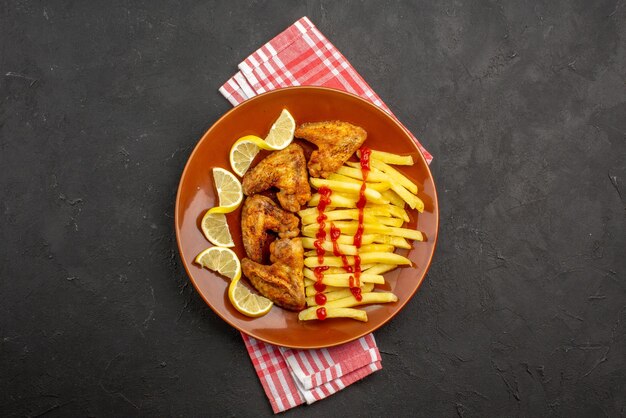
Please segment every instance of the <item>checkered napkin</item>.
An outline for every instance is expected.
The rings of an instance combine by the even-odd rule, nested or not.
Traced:
[[[343,56],[312,23],[307,17],[303,17],[260,48],[238,65],[239,71],[218,90],[234,106],[260,93],[283,87],[305,85],[325,86],[342,90],[358,95],[383,109],[395,118],[389,109]],[[245,344],[262,385],[276,414],[304,403],[310,404],[331,395],[349,385],[382,368],[380,356],[373,333],[352,342],[326,349],[308,350],[295,350],[264,343],[242,333]],[[431,154],[413,137],[428,163],[432,160]]]

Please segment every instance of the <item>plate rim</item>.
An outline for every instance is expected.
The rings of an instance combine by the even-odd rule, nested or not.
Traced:
[[[242,329],[232,322],[216,309],[200,291],[188,267],[189,263],[185,257],[182,249],[181,234],[179,226],[179,212],[181,190],[191,161],[202,143],[206,141],[212,130],[224,119],[241,106],[247,103],[263,99],[264,97],[288,90],[299,91],[327,91],[349,96],[382,113],[385,117],[404,131],[408,136],[413,136],[408,129],[393,116],[378,106],[355,94],[333,88],[318,86],[291,86],[276,89],[262,93],[244,101],[230,109],[214,122],[210,126],[196,143],[193,150],[188,157],[178,183],[174,209],[174,226],[178,251],[181,260],[186,273],[196,292],[211,309],[215,313],[231,327],[248,336],[269,344],[296,349],[317,349],[333,347],[354,341],[368,334],[375,332],[401,312],[413,298],[423,283],[430,269],[437,247],[439,235],[440,210],[436,184],[430,167],[415,141],[411,140],[417,151],[433,183],[433,199],[436,203],[435,218],[435,236],[433,244],[433,249],[429,257],[423,274],[419,279],[416,287],[401,305],[397,311],[372,329],[356,333],[352,336],[333,343],[310,345],[283,345],[269,339],[258,336],[251,332]]]

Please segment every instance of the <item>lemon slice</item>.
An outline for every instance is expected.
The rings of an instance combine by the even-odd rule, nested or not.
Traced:
[[[201,222],[201,229],[206,238],[214,245],[222,247],[232,247],[235,245],[229,230],[229,228],[226,217],[223,213],[211,213],[209,209],[204,216]]]
[[[238,278],[231,281],[228,291],[229,298],[233,306],[241,313],[250,317],[259,317],[268,313],[273,305],[272,301],[262,296],[252,293],[246,286],[241,283],[239,278]]]
[[[229,157],[232,170],[238,175],[242,177],[249,168],[254,159],[261,149],[266,150],[281,150],[287,147],[293,140],[296,124],[294,119],[290,113],[284,108],[277,120],[273,124],[265,140],[255,135],[249,135],[239,138],[231,148]]]
[[[265,140],[265,142],[275,150],[280,150],[285,148],[292,142],[296,126],[296,122],[290,113],[284,108],[277,120],[273,124]]]
[[[229,213],[233,211],[241,204],[243,197],[242,186],[238,179],[230,172],[221,168],[214,168],[213,171],[214,183],[217,190],[219,202],[219,206],[210,209],[208,213]]]
[[[236,254],[231,250],[227,248],[215,247],[211,247],[201,252],[196,258],[195,262],[203,267],[213,271],[215,271],[235,281],[239,280],[241,276],[241,267],[240,262]]]
[[[231,149],[229,157],[231,168],[236,174],[242,177],[248,169],[261,148],[252,141],[248,139],[250,136],[241,138],[237,141],[235,143]],[[264,142],[259,137],[253,137],[256,138],[262,142]]]

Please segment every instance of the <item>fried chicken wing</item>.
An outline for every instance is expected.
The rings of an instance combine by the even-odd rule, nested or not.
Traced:
[[[244,274],[261,294],[271,300],[276,304],[286,309],[297,311],[304,309],[305,305],[305,297],[303,273],[303,248],[300,238],[284,238],[274,241],[270,246],[271,260],[273,264],[269,266],[260,264],[247,258],[242,259],[241,263]]]
[[[241,223],[242,229],[242,239],[247,256],[254,261],[259,263],[263,262],[263,250],[266,246],[269,236],[267,231],[270,230],[277,232],[280,238],[291,238],[296,237],[299,233],[298,225],[300,220],[295,215],[282,209],[268,197],[260,195],[254,195],[245,199],[242,211]]]
[[[320,177],[327,178],[330,174],[335,172],[359,149],[366,139],[367,133],[363,128],[341,121],[324,121],[322,122],[304,123],[297,128],[295,132],[295,136],[306,140],[316,145],[318,149],[312,153],[308,165],[309,172],[312,177]]]
[[[246,195],[250,195],[264,191],[272,187],[276,187],[281,190],[277,193],[278,200],[283,208],[291,212],[297,212],[311,197],[311,191],[306,170],[306,162],[303,150],[299,145],[293,143],[283,150],[274,152],[262,160],[253,168],[246,173],[243,178],[243,190]]]

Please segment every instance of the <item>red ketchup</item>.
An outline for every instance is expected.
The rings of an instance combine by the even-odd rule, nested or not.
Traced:
[[[327,298],[325,294],[323,293],[316,293],[315,298],[316,304],[321,306],[326,304]]]
[[[371,150],[365,146],[360,149],[360,162],[363,182],[360,189],[359,198],[356,205],[359,211],[357,231],[356,232],[352,243],[358,248],[360,248],[362,243],[362,237],[364,230],[364,211],[367,201],[365,194],[366,188],[366,183],[370,169],[370,164]]]
[[[353,295],[357,301],[362,301],[362,292],[360,287],[351,287],[350,290]]]
[[[362,184],[359,193],[359,199],[356,205],[359,211],[357,228],[353,240],[353,245],[360,249],[362,243],[362,239],[364,231],[364,210],[367,203],[367,199],[365,194],[366,188],[366,182],[371,169],[370,164],[371,150],[365,146],[360,149],[360,161],[362,176]],[[360,257],[357,254],[354,258],[354,276],[350,276],[350,289],[356,300],[361,302],[362,296],[360,287],[361,263]]]
[[[322,282],[324,275],[324,271],[326,271],[330,268],[327,266],[318,266],[313,269],[316,280],[314,287],[317,292],[323,292],[326,288],[326,284],[325,286]]]
[[[316,309],[316,314],[318,319],[321,320],[322,320],[326,319],[327,315],[326,309],[323,307]]]
[[[346,255],[341,252],[338,245],[338,240],[341,234],[341,230],[331,223],[330,231],[331,239],[333,246],[333,254],[336,256],[341,257],[344,270],[349,273],[353,272],[352,266],[350,266]]]
[[[331,202],[331,197],[332,191],[327,187],[323,186],[318,189],[318,192],[320,196],[320,199],[317,206],[318,214],[317,221],[319,226],[318,231],[316,234],[316,240],[314,244],[318,258],[318,261],[320,265],[323,263],[324,255],[324,250],[322,247],[326,237],[326,232],[325,230],[326,226],[325,221],[327,217],[324,213],[325,209]]]
[[[330,268],[323,265],[325,251],[323,247],[323,244],[326,238],[326,226],[325,221],[327,217],[324,213],[325,209],[331,202],[331,198],[332,191],[327,187],[323,186],[318,189],[320,199],[317,206],[318,214],[317,220],[318,224],[318,230],[314,244],[320,266],[314,268],[314,273],[316,280],[314,287],[316,291],[315,300],[318,305],[323,305],[326,301],[326,297],[322,292],[326,289],[326,285],[322,283],[325,271],[326,271]],[[318,318],[323,319],[327,316],[324,307],[323,310],[323,318],[320,318],[320,312],[318,309]]]

